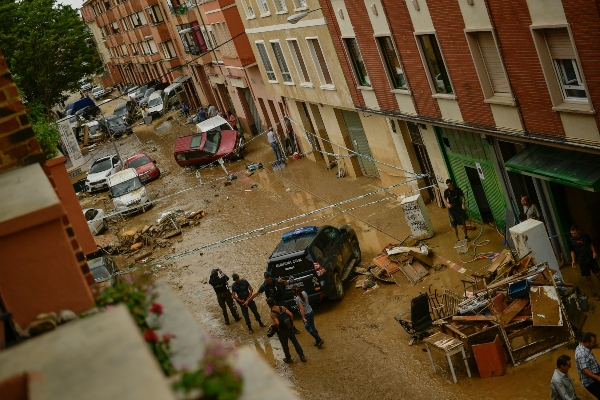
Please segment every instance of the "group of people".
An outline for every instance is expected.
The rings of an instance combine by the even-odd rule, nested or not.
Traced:
[[[284,141],[283,146],[280,140],[280,138],[278,134],[274,132],[273,127],[269,127],[267,134],[267,139],[274,153],[276,159],[274,165],[285,164],[285,160],[286,156],[295,154],[297,150],[296,140],[291,121],[287,115],[284,115],[284,122],[285,127],[284,134]]]
[[[600,399],[600,366],[591,350],[597,347],[596,335],[591,332],[583,334],[580,344],[576,348],[574,356],[577,370],[582,386],[597,399]],[[567,355],[562,355],[557,358],[556,368],[551,380],[551,396],[553,400],[579,400],[576,394],[573,381],[568,372],[571,366],[571,357]]]
[[[289,341],[291,341],[301,361],[306,362],[304,352],[296,336],[299,332],[293,322],[293,313],[284,306],[284,291],[289,282],[282,279],[275,280],[269,271],[264,273],[264,281],[256,292],[247,280],[243,279],[236,273],[232,274],[233,283],[229,289],[229,277],[219,269],[212,269],[209,282],[216,294],[218,303],[222,310],[226,325],[230,324],[228,308],[235,321],[241,320],[236,303],[239,305],[243,317],[250,333],[254,333],[249,315],[251,311],[259,327],[266,327],[261,318],[254,300],[258,295],[264,293],[266,297],[266,302],[270,310],[271,323],[269,330],[275,331],[283,349],[285,357],[283,361],[287,363],[293,362],[289,348]],[[299,286],[293,285],[294,298],[306,330],[315,340],[315,347],[322,348],[324,341],[319,335],[314,323],[314,312],[309,302],[307,293],[301,290]]]

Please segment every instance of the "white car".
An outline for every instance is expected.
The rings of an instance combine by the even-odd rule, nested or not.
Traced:
[[[106,94],[105,90],[101,87],[97,86],[92,89],[92,96],[97,100],[101,98],[106,96]]]
[[[106,214],[104,210],[91,208],[92,209],[84,209],[83,212],[90,230],[93,235],[97,235],[108,228],[107,220],[104,218]]]
[[[88,193],[108,188],[108,183],[107,178],[111,175],[121,171],[122,167],[122,162],[117,155],[110,155],[112,156],[103,157],[96,160],[90,168],[85,183],[86,189]]]
[[[134,168],[129,168],[109,177],[108,181],[110,193],[116,212],[123,214],[128,214],[140,210],[144,212],[152,206],[152,202],[147,191]]]

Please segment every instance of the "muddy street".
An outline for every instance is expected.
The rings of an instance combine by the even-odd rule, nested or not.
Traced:
[[[286,168],[273,171],[270,165],[273,155],[264,137],[260,136],[249,144],[242,160],[225,164],[229,173],[237,173],[237,178],[227,185],[225,171],[218,165],[200,170],[201,186],[194,170],[177,166],[172,154],[175,137],[191,132],[193,125],[182,125],[178,117],[171,114],[149,126],[134,127],[135,134],[116,142],[123,159],[141,150],[156,160],[162,176],[146,186],[155,202],[149,211],[125,219],[111,218],[109,232],[114,235],[153,224],[164,212],[176,210],[206,212],[199,225],[184,228],[183,234],[170,239],[170,246],[155,249],[149,260],[159,260],[154,276],[167,280],[202,325],[214,335],[255,349],[303,399],[357,399],[370,398],[393,399],[547,399],[549,381],[553,370],[552,355],[546,355],[516,368],[510,368],[505,376],[491,379],[468,378],[459,360],[454,361],[459,384],[453,384],[448,366],[440,356],[435,360],[439,370],[434,373],[423,345],[408,346],[409,335],[394,321],[394,316],[409,308],[411,298],[432,288],[462,291],[461,274],[448,268],[431,272],[425,281],[415,285],[405,281],[394,284],[379,283],[369,290],[356,289],[354,280],[345,283],[346,297],[341,301],[327,301],[315,307],[316,325],[325,343],[323,350],[312,346],[313,340],[296,317],[296,323],[302,332],[298,337],[309,361],[301,364],[293,350],[294,364],[284,364],[280,342],[266,336],[266,329],[254,325],[255,333],[249,334],[243,320],[226,327],[212,287],[206,283],[211,269],[220,268],[230,276],[235,272],[251,283],[255,290],[260,286],[267,259],[283,233],[297,225],[350,224],[358,233],[364,267],[390,243],[397,243],[409,235],[409,231],[394,193],[384,192],[247,235],[242,234],[301,214],[380,189],[372,179],[336,179],[334,170],[327,171],[319,165],[306,159],[290,160]],[[445,213],[434,205],[428,205],[436,233],[442,239],[432,244],[434,252],[444,247],[451,252],[454,241]],[[98,207],[112,212],[112,204],[106,192],[81,199],[83,208]],[[256,301],[264,322],[270,319],[264,296],[259,296]],[[109,142],[96,147],[94,157],[114,153],[114,148]],[[245,173],[246,164],[262,162],[266,167],[249,174]],[[499,244],[502,240],[495,231],[488,229],[481,238],[488,237]],[[237,239],[204,249],[200,247],[239,235]],[[134,259],[120,256],[121,268],[129,265]],[[380,202],[360,207],[375,200]]]

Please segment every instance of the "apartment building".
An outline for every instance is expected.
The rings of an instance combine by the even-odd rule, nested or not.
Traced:
[[[323,165],[324,169],[335,160],[350,177],[364,176],[378,178],[386,186],[413,179],[414,174],[402,171],[406,150],[403,139],[393,132],[385,117],[365,113],[357,110],[334,43],[340,40],[338,35],[330,32],[324,13],[317,0],[237,0],[238,9],[243,10],[242,19],[257,60],[262,80],[270,93],[280,96],[285,101],[278,105],[257,96],[258,103],[269,125],[275,125],[277,131],[282,133],[282,127],[277,124],[285,114],[290,115],[296,135],[300,140],[301,150],[309,158]],[[401,192],[413,191],[418,184],[416,180],[395,190]],[[288,23],[289,16],[306,13],[297,23]],[[372,91],[365,90],[365,96],[374,96]],[[356,152],[367,157],[356,156]]]
[[[541,210],[556,251],[570,259],[565,241],[571,224],[576,223],[595,238],[600,238],[599,219],[593,211],[600,200],[600,156],[599,120],[593,104],[600,97],[600,78],[597,66],[600,56],[596,50],[600,34],[597,28],[600,17],[596,4],[565,0],[401,0],[329,0],[321,3],[356,109],[374,116],[383,116],[410,142],[408,162],[412,170],[431,174],[427,184],[437,185],[438,197],[446,178],[453,178],[467,195],[467,208],[473,219],[494,224],[501,230],[514,224],[522,210],[521,196],[527,195]]]

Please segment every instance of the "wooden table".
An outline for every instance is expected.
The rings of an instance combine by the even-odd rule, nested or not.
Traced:
[[[471,375],[463,344],[460,340],[440,332],[429,337],[424,340],[427,350],[427,351],[435,373],[436,369],[431,351],[432,349],[442,353],[446,356],[448,363],[450,367],[454,383],[458,383],[456,377],[452,361],[451,356],[458,353],[462,353],[463,360],[465,364],[467,374],[470,378]]]

